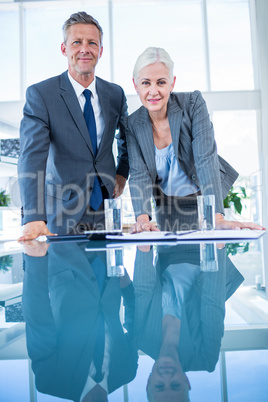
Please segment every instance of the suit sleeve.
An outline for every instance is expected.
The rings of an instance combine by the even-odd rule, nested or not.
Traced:
[[[18,174],[22,208],[22,224],[32,221],[41,220],[46,222],[45,199],[45,178],[46,166],[50,143],[50,135],[49,120],[46,106],[41,95],[35,86],[27,88],[26,97],[26,101],[23,112],[24,114],[21,124],[20,131],[20,155],[18,163]]]
[[[225,249],[217,251],[219,268],[217,272],[202,272],[195,282],[191,292],[189,294],[183,308],[181,332],[180,338],[179,353],[184,370],[187,371],[205,370],[209,372],[213,372],[218,361],[222,339],[224,332],[225,304],[226,284],[226,262]]]
[[[212,122],[210,120],[209,115],[205,101],[199,91],[196,91],[191,94],[190,113],[192,121],[192,141],[193,153],[196,171],[200,186],[201,191],[203,195],[208,194],[215,194],[215,208],[216,212],[223,213],[223,200],[221,184],[220,171],[219,163],[216,144],[214,137],[214,131]]]
[[[139,145],[136,139],[134,134],[127,125],[127,120],[125,120],[126,130],[126,134],[128,150],[130,170],[130,177],[129,182],[131,197],[135,216],[136,220],[138,216],[142,214],[147,214],[151,219],[152,213],[151,207],[152,189],[153,183],[147,166],[145,162]]]
[[[135,329],[137,333],[142,332],[141,328],[146,321],[149,308],[154,296],[157,282],[157,273],[153,263],[153,248],[151,247],[149,252],[143,252],[137,249],[135,261],[134,270],[133,282],[135,294]]]
[[[44,366],[44,361],[50,361],[51,365],[55,365],[57,345],[57,336],[55,323],[51,308],[49,295],[48,282],[48,254],[43,257],[31,257],[24,254],[24,266],[25,270],[23,286],[22,306],[23,314],[26,324],[27,347],[29,355],[32,361],[32,366],[36,375]]]
[[[200,330],[203,335],[203,342],[201,345],[201,350],[199,350],[200,356],[206,356],[205,360],[209,366],[207,367],[208,371],[214,370],[217,362],[220,350],[221,342],[224,332],[225,302],[226,278],[226,259],[225,250],[218,250],[218,258],[219,268],[218,272],[207,272],[203,273],[202,282],[202,290],[200,312],[201,327]]]
[[[127,147],[125,128],[124,124],[123,123],[125,116],[127,116],[128,112],[127,103],[126,97],[123,90],[122,91],[122,99],[120,115],[118,128],[119,130],[117,134],[116,135],[118,152],[117,161],[117,165],[116,174],[121,175],[127,179],[128,177],[129,169],[129,165]]]

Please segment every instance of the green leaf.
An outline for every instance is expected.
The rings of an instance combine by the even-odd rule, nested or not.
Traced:
[[[235,210],[240,214],[241,214],[242,208],[242,204],[240,198],[236,197],[233,202],[234,204]]]
[[[9,194],[6,194],[5,190],[2,190],[0,193],[0,206],[8,206],[9,202],[10,204],[11,199]]]

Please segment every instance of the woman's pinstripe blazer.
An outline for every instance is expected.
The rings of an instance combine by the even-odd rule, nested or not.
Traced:
[[[216,206],[216,212],[223,213],[223,200],[239,174],[222,158],[218,156],[214,133],[213,125],[210,119],[205,100],[199,91],[185,93],[171,93],[168,103],[167,111],[175,154],[181,167],[190,180],[200,188],[202,194],[215,194]],[[127,144],[130,168],[130,188],[133,206],[136,218],[141,214],[147,214],[151,217],[151,197],[155,194],[157,178],[157,174],[155,162],[155,152],[151,122],[148,111],[145,107],[141,107],[125,119]]]

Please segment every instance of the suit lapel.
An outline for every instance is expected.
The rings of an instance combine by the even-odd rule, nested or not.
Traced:
[[[104,125],[104,130],[98,149],[98,153],[100,153],[103,145],[104,142],[105,144],[105,138],[108,133],[109,135],[109,128],[110,108],[110,96],[103,82],[96,77],[96,89],[98,96],[104,121],[105,127]]]
[[[177,103],[171,98],[170,97],[168,104],[168,117],[171,133],[172,139],[175,155],[177,160],[179,160],[178,150],[179,148],[179,142],[180,130],[182,118],[182,109],[180,109]]]
[[[136,132],[142,153],[148,169],[152,176],[153,181],[155,180],[157,175],[155,161],[155,148],[153,139],[153,135],[151,121],[147,109],[142,106],[139,110],[139,114],[138,118],[137,123],[138,128]]]
[[[60,83],[60,87],[62,91],[61,95],[80,133],[85,141],[93,156],[94,154],[87,126],[80,106],[76,95],[71,83],[68,78],[67,71],[61,75]]]
[[[139,108],[139,113],[138,120],[139,128],[136,133],[138,140],[140,144],[143,155],[149,170],[152,174],[153,181],[157,175],[155,161],[155,150],[151,123],[147,109],[143,107]],[[170,97],[168,104],[168,109],[167,109],[173,145],[176,158],[179,159],[178,151],[179,147],[179,140],[180,130],[182,118],[182,110],[174,100]]]

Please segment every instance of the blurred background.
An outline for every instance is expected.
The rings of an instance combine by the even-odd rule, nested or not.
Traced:
[[[31,84],[61,73],[67,69],[67,59],[61,55],[62,25],[71,13],[84,10],[98,20],[104,31],[104,52],[96,70],[98,76],[121,85],[127,96],[130,113],[141,105],[132,85],[132,70],[137,57],[148,46],[164,47],[168,51],[175,63],[176,84],[175,91],[187,91],[200,90],[207,102],[211,119],[214,125],[218,151],[240,174],[235,191],[240,191],[240,186],[245,187],[247,198],[242,200],[243,208],[240,219],[251,220],[268,225],[268,213],[263,206],[267,191],[266,180],[268,169],[265,157],[268,152],[268,146],[265,134],[268,129],[268,115],[265,111],[268,103],[268,70],[267,29],[268,5],[266,0],[108,0],[40,1],[0,0],[0,44],[2,60],[0,64],[0,137],[1,142],[0,179],[0,188],[10,194],[12,211],[18,214],[20,203],[17,182],[17,160],[19,153],[19,129],[26,89]],[[134,220],[128,188],[124,192],[124,223],[129,224]]]

